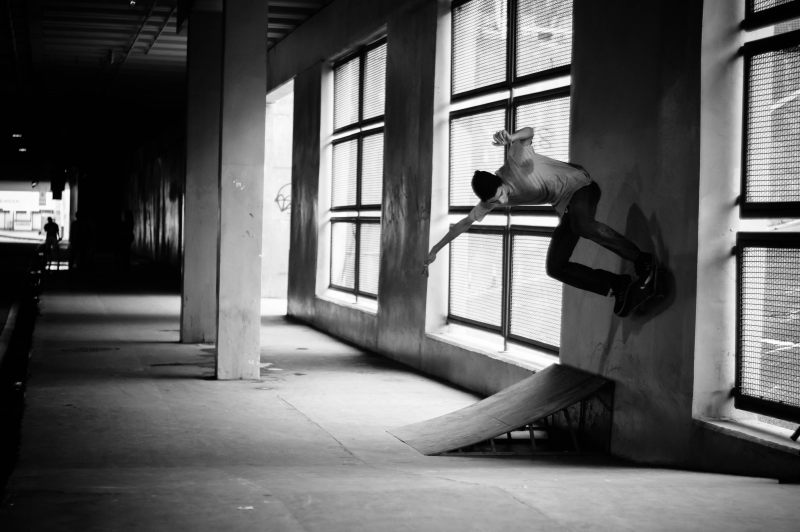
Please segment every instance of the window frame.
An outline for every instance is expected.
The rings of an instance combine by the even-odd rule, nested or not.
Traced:
[[[735,362],[735,383],[732,394],[735,408],[799,423],[800,423],[800,407],[743,394],[742,389],[743,372],[742,368],[743,344],[742,326],[744,317],[742,309],[743,277],[743,250],[747,247],[780,248],[800,249],[800,234],[796,233],[761,232],[749,232],[747,233],[737,233],[737,238],[735,251],[736,259],[736,339]]]
[[[778,23],[782,22],[788,19],[800,16],[800,0],[795,0],[789,3],[779,5],[759,11],[755,11],[754,6],[754,0],[746,0],[745,5],[745,17],[741,25],[742,29],[747,30],[754,30]]]
[[[761,53],[773,51],[790,46],[800,46],[800,29],[790,32],[776,35],[755,41],[748,42],[741,48],[740,53],[744,60],[742,124],[741,175],[739,203],[740,217],[745,218],[784,217],[800,217],[800,201],[784,202],[747,202],[747,184],[748,144],[749,140],[748,135],[750,107],[750,88],[751,58]]]

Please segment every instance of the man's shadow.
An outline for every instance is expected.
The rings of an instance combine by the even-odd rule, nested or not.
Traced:
[[[607,368],[608,359],[618,333],[622,327],[622,343],[626,342],[632,333],[639,331],[646,324],[661,314],[672,305],[675,299],[676,280],[672,271],[670,251],[665,244],[660,223],[653,213],[648,220],[639,205],[633,204],[628,211],[625,230],[625,236],[636,244],[642,251],[653,253],[659,264],[659,278],[660,288],[656,289],[660,295],[645,303],[638,309],[626,317],[614,317],[611,322],[606,339],[598,355],[601,368]]]

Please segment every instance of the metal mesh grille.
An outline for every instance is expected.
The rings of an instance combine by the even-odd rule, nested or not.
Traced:
[[[517,41],[517,56],[516,75],[522,76],[545,71],[570,64],[572,48],[572,0],[553,0],[545,2],[533,2],[529,0],[518,0],[516,31]]]
[[[546,275],[545,264],[550,237],[541,235],[515,234],[512,241],[510,335],[556,347],[560,346],[560,335],[562,296],[562,284]]]
[[[749,5],[751,13],[756,13],[779,6],[791,3],[797,0],[748,0]]]
[[[355,139],[338,143],[333,145],[332,194],[332,207],[352,206],[356,204],[357,180],[357,157],[358,141]]]
[[[749,73],[747,123],[745,194],[745,203],[800,202],[800,98],[800,45],[786,48],[757,54],[749,58]]]
[[[359,102],[359,58],[356,57],[334,68],[334,128],[337,129],[358,122]]]
[[[502,82],[506,79],[507,19],[507,2],[503,0],[474,0],[453,9],[452,16],[452,95]]]
[[[517,107],[515,121],[517,129],[527,126],[535,127],[535,134],[533,140],[533,147],[536,152],[566,162],[569,158],[570,96],[564,96],[522,104]]]
[[[740,377],[739,392],[741,396],[759,399],[800,409],[800,249],[751,246],[741,248],[739,305],[740,309],[740,339],[737,369]]]
[[[505,153],[503,149],[492,145],[492,136],[494,132],[505,128],[505,109],[499,109],[468,116],[452,119],[450,123],[450,157],[449,202],[451,207],[474,205],[478,200],[471,188],[471,180],[475,170],[495,171],[503,165]]]
[[[362,141],[362,169],[361,178],[362,182],[361,197],[361,205],[376,205],[381,203],[382,199],[383,159],[384,137],[383,133],[365,136]]]
[[[378,117],[384,115],[385,97],[386,69],[386,55],[387,47],[385,43],[366,52],[364,72],[363,114],[362,119],[366,120],[372,118]]]
[[[355,289],[355,280],[356,236],[356,224],[351,222],[333,222],[331,228],[331,271],[330,284],[336,286],[351,289]]]
[[[471,232],[466,232],[450,244],[450,316],[465,319],[499,328],[502,320],[503,252],[503,235]]]
[[[377,295],[378,289],[379,266],[380,260],[380,224],[376,222],[372,223],[365,222],[361,224],[360,232],[359,265],[359,291],[372,295]]]

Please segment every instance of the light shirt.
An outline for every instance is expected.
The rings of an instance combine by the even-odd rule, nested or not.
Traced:
[[[554,207],[559,217],[563,216],[575,191],[591,183],[591,178],[584,168],[534,153],[532,144],[515,141],[509,147],[508,154],[504,165],[495,172],[502,182],[508,197],[508,206],[549,204]],[[471,211],[469,217],[474,221],[481,221],[487,213],[500,204],[480,201]]]

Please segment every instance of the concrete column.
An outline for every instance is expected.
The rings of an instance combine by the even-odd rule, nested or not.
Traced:
[[[184,224],[183,278],[181,317],[181,341],[186,343],[203,342],[214,342],[216,338],[217,278],[217,248],[219,221],[219,139],[220,125],[222,49],[222,12],[194,11],[191,16],[188,41],[187,82],[187,131]]]
[[[260,0],[226,0],[224,4],[224,18],[221,133],[220,146],[220,213],[218,270],[217,357],[216,375],[220,379],[259,379],[261,254],[265,123],[267,2]]]

